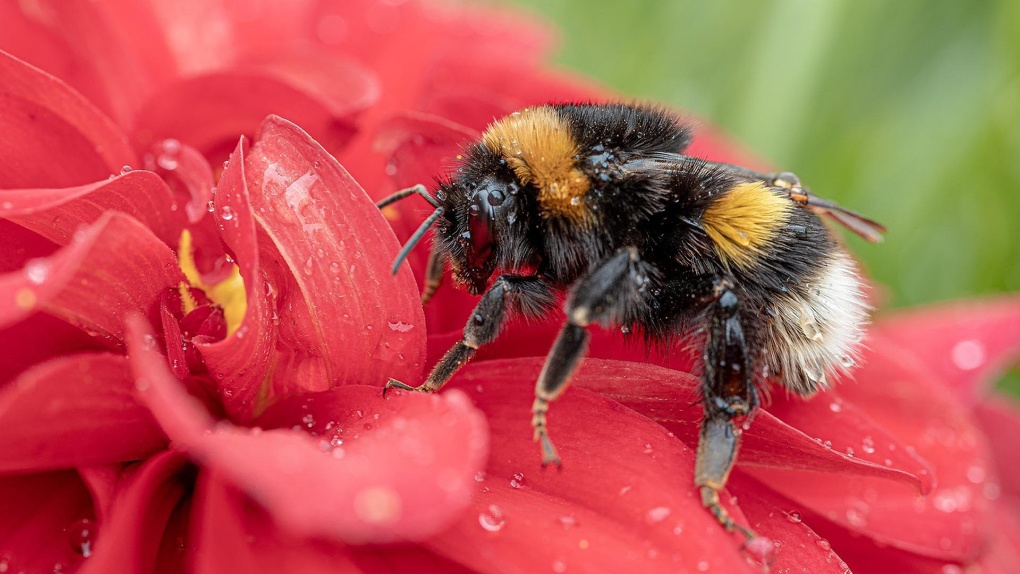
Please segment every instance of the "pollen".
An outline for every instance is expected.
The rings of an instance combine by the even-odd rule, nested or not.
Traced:
[[[715,245],[717,252],[724,261],[745,268],[752,266],[759,255],[775,237],[779,229],[787,222],[792,203],[783,197],[770,191],[761,182],[738,184],[713,201],[703,215],[703,225],[706,232]]]
[[[523,184],[537,186],[539,205],[545,217],[564,217],[576,223],[583,223],[590,214],[584,203],[584,197],[591,186],[586,176],[578,169],[576,161],[578,146],[565,122],[555,110],[547,105],[525,109],[510,115],[492,124],[483,135],[483,141],[487,148],[501,156]]]
[[[231,263],[232,269],[230,275],[223,280],[216,283],[206,283],[202,278],[195,263],[193,242],[191,234],[186,228],[181,235],[178,248],[178,263],[187,280],[178,286],[185,314],[189,313],[197,307],[197,303],[191,294],[190,288],[200,289],[215,304],[222,307],[227,328],[227,336],[232,335],[242,323],[247,309],[247,298],[244,283],[237,265]]]

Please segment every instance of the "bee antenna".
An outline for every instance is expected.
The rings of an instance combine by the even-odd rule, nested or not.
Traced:
[[[376,204],[377,208],[381,209],[397,201],[413,195],[418,195],[425,199],[429,204],[436,208],[440,207],[438,201],[430,195],[424,185],[419,184],[412,187],[395,192],[382,200]]]
[[[405,260],[413,249],[420,241],[424,236],[428,230],[442,215],[446,210],[442,207],[437,207],[435,211],[426,219],[408,240],[398,254],[391,269],[392,274],[396,275],[400,266]]]

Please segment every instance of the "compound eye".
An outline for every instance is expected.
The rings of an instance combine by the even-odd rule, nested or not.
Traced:
[[[483,191],[476,195],[469,207],[469,217],[468,225],[470,236],[470,257],[472,266],[482,267],[491,253],[495,223],[493,216],[494,214],[486,192]]]

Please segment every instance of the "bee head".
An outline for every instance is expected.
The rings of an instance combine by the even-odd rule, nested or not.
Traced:
[[[452,267],[455,279],[465,285],[471,294],[479,294],[485,290],[490,277],[498,267],[515,268],[522,266],[530,257],[530,251],[527,247],[526,200],[521,191],[522,187],[511,172],[490,173],[475,178],[469,174],[441,185],[435,197],[445,209],[444,218],[440,223],[438,237],[440,249],[445,252]]]

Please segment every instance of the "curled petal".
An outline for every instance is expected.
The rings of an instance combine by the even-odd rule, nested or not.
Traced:
[[[147,227],[167,245],[175,245],[185,221],[176,210],[177,206],[170,190],[160,177],[149,171],[130,171],[116,177],[77,187],[53,189],[0,189],[0,216],[15,222],[60,245],[69,244],[80,227],[93,224],[105,211],[116,210],[131,216]]]
[[[197,340],[196,344],[209,371],[217,381],[220,397],[227,411],[238,420],[248,421],[258,406],[256,402],[271,365],[277,332],[269,317],[273,313],[270,295],[274,290],[261,271],[255,221],[246,184],[245,165],[245,145],[243,139],[238,145],[219,181],[214,210],[222,241],[233,254],[245,286],[246,308],[244,319],[233,336],[213,341]]]
[[[874,333],[897,344],[903,352],[912,354],[936,377],[970,405],[978,401],[1006,367],[1020,360],[1020,297],[1014,296],[988,300],[949,304],[896,313],[878,322],[873,329]]]
[[[455,393],[440,397],[418,396],[386,401],[377,387],[348,386],[317,394],[307,394],[276,405],[258,422],[270,426],[286,427],[272,430],[246,429],[214,421],[197,401],[185,393],[179,381],[170,374],[161,355],[145,343],[143,320],[134,318],[128,348],[143,398],[172,440],[204,467],[221,473],[268,510],[277,523],[293,535],[320,537],[354,543],[420,540],[445,528],[466,503],[472,477],[482,466],[487,450],[485,422],[464,397]],[[332,433],[315,439],[302,429]]]
[[[190,479],[183,472],[187,463],[186,459],[177,452],[163,452],[145,461],[125,480],[126,484],[114,503],[109,521],[102,524],[94,555],[85,563],[80,571],[84,574],[116,572],[127,574],[146,574],[155,570],[159,547],[171,515],[188,491]]]
[[[124,134],[105,116],[80,95],[56,78],[0,50],[0,113],[4,120],[4,137],[0,139],[0,155],[4,160],[0,165],[0,188],[67,187],[103,179],[112,173],[118,173],[123,165],[134,165],[135,157]],[[50,161],[54,157],[59,157],[61,161]]]
[[[412,572],[426,574],[468,574],[472,572],[420,548],[412,546],[353,546],[318,541],[293,536],[273,523],[272,517],[249,501],[220,473],[204,472],[200,474],[195,496],[196,516],[192,560],[195,574],[217,574],[227,571],[239,571],[253,574],[287,572],[298,572],[310,574],[333,574],[337,572]]]
[[[137,402],[133,393],[133,380],[127,360],[123,356],[106,354],[87,354],[53,359],[26,371],[0,393],[0,453],[0,472],[19,472],[47,470],[138,459],[163,447],[165,439],[146,408]]]
[[[131,312],[143,312],[155,318],[159,300],[166,289],[176,287],[183,278],[173,253],[144,226],[132,218],[116,212],[108,212],[73,242],[48,258],[29,261],[23,270],[0,276],[0,327],[6,327],[39,309],[60,317],[104,339],[112,346],[117,346],[122,337],[124,317]]]
[[[412,275],[404,268],[394,278],[389,268],[399,246],[388,226],[364,191],[338,163],[296,126],[277,117],[268,118],[245,161],[245,177],[260,235],[260,261],[278,295],[280,360],[273,383],[278,394],[296,390],[288,387],[297,383],[305,390],[321,390],[343,382],[383,383],[386,377],[415,378],[421,367],[425,338],[423,314]]]

